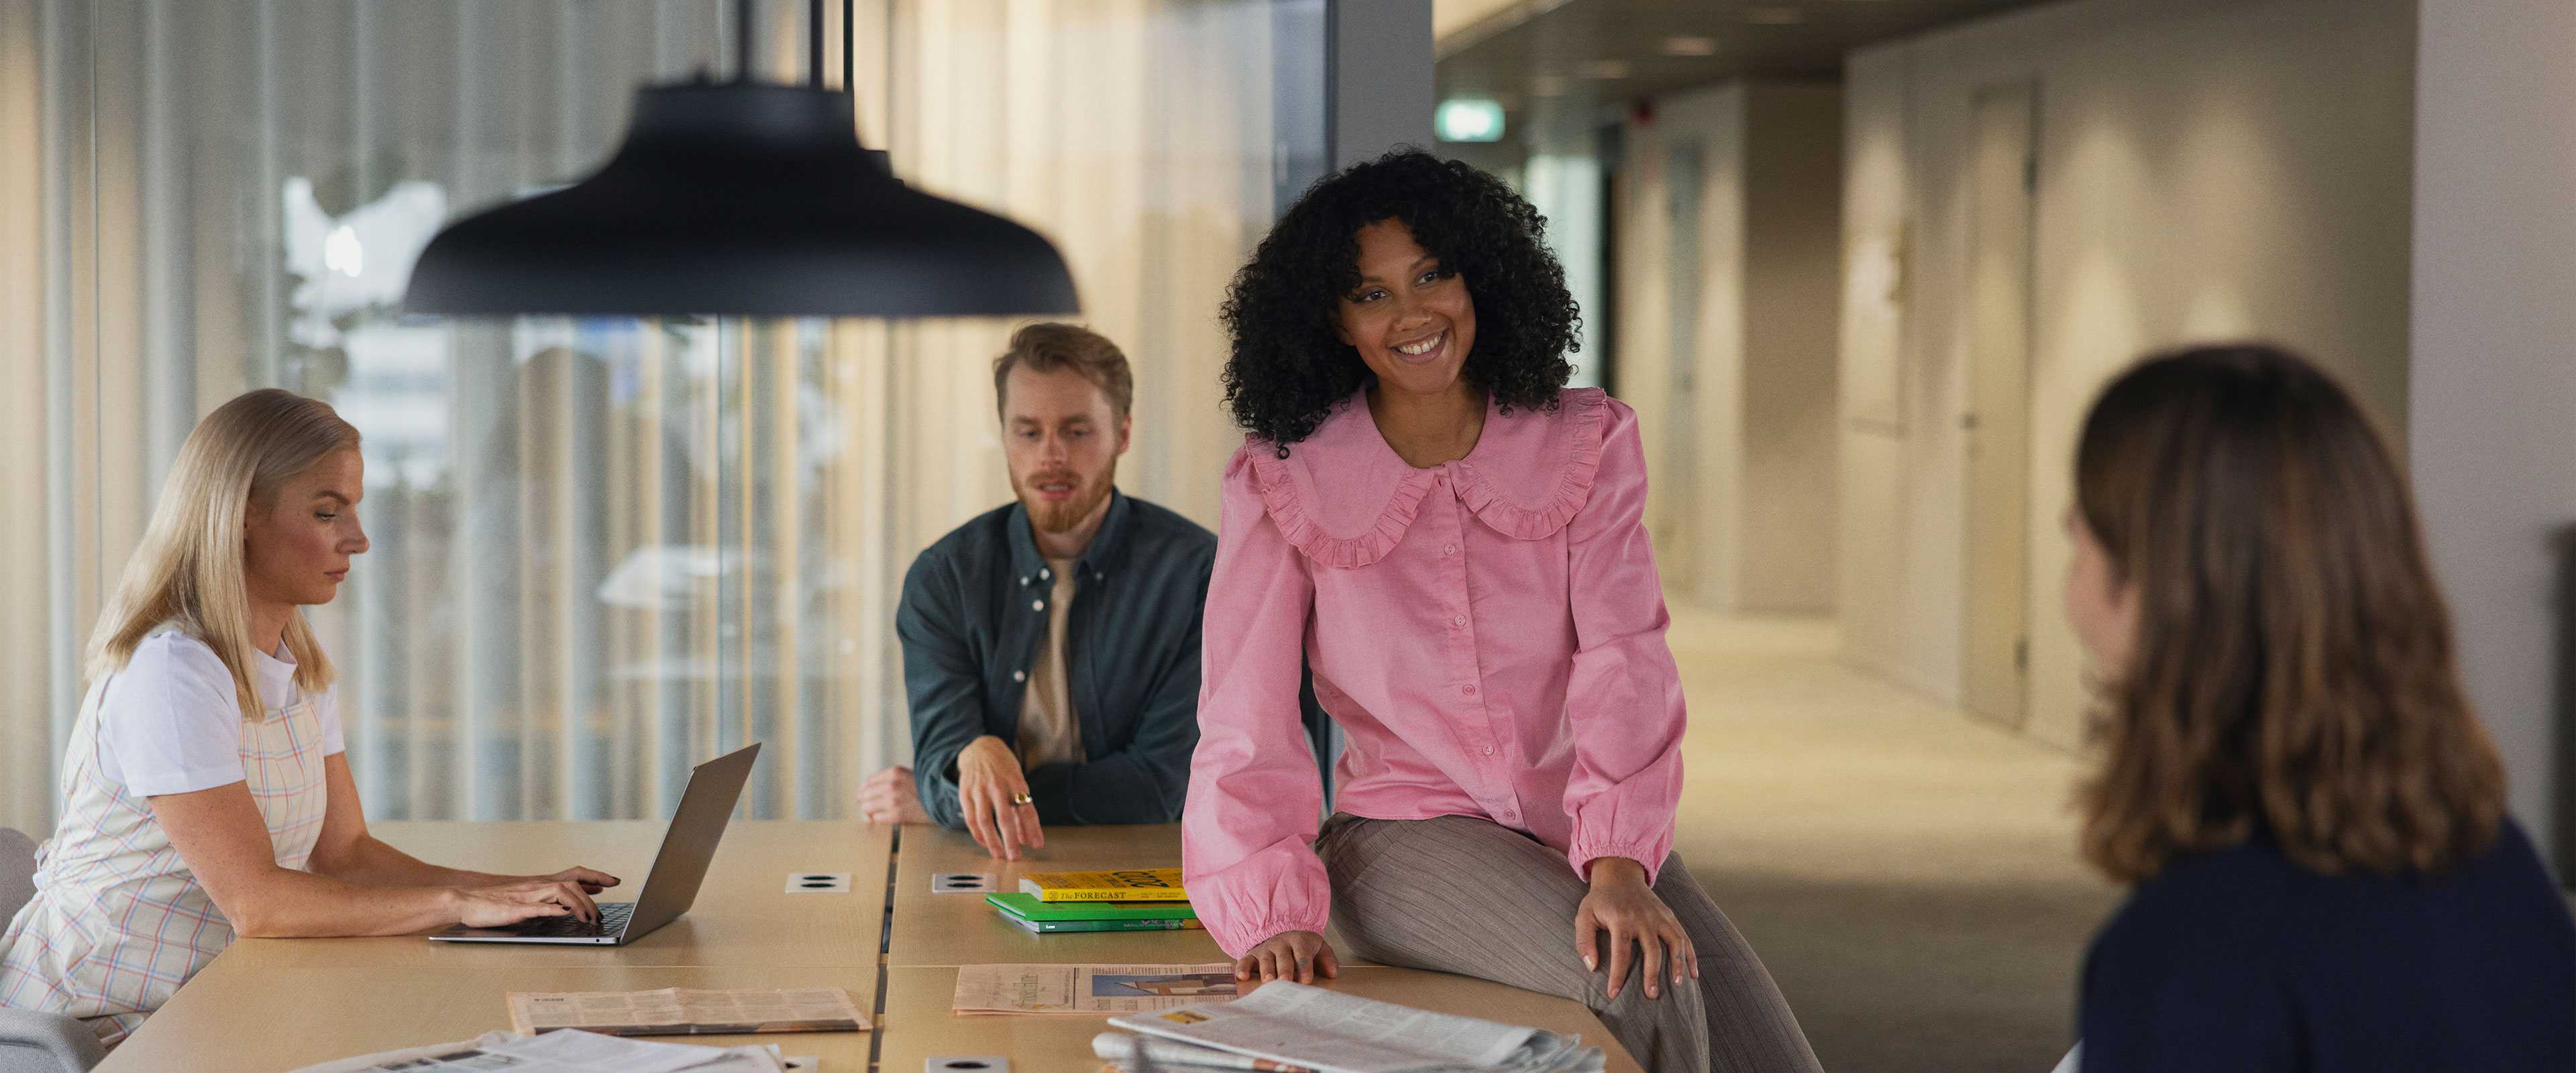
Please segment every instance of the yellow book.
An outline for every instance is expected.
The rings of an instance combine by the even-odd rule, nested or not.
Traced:
[[[1094,872],[1030,873],[1021,877],[1021,892],[1045,902],[1090,901],[1187,901],[1181,870],[1169,868]]]

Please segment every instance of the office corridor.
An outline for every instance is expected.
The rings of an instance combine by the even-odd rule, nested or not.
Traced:
[[[1676,606],[1671,637],[1690,705],[1689,767],[1676,848],[1763,957],[1791,1001],[1825,1066],[1831,1073],[2045,1073],[2063,1052],[2072,1030],[2074,983],[2086,941],[2120,893],[2080,864],[2069,797],[2080,768],[2077,758],[1992,726],[1836,659],[1834,627],[1823,620],[1743,620]]]

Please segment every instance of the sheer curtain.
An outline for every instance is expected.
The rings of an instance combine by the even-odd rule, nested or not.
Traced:
[[[80,696],[79,651],[195,418],[243,389],[274,384],[330,400],[366,435],[367,496],[359,511],[374,541],[334,603],[309,612],[339,665],[352,764],[371,815],[384,818],[604,818],[663,815],[691,764],[751,739],[768,743],[745,809],[754,816],[838,816],[858,778],[909,753],[890,618],[902,571],[919,547],[1009,495],[992,418],[988,363],[1014,322],[424,320],[395,309],[413,257],[445,219],[584,174],[614,148],[635,83],[730,70],[730,7],[688,0],[481,2],[0,0],[0,417],[11,433],[0,459],[0,549],[14,569],[0,573],[0,823],[44,831],[54,808],[54,772]],[[1138,367],[1138,438],[1122,486],[1214,524],[1216,472],[1235,438],[1218,405],[1223,338],[1212,317],[1228,276],[1272,218],[1280,192],[1313,177],[1323,148],[1293,131],[1320,130],[1322,56],[1286,42],[1320,39],[1321,4],[1228,0],[873,0],[846,29],[828,3],[829,71],[852,43],[863,139],[888,148],[908,182],[1012,214],[1054,237],[1072,264],[1090,324],[1120,342]],[[801,78],[805,4],[761,10],[764,73]]]

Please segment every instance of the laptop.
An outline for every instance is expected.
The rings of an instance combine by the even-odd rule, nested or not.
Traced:
[[[599,902],[600,920],[586,923],[570,916],[538,918],[503,928],[471,928],[461,924],[428,936],[431,941],[615,946],[639,939],[684,914],[692,905],[761,746],[757,743],[695,767],[649,873],[634,902]]]

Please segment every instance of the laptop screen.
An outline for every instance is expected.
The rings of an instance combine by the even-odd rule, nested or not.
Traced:
[[[644,935],[686,912],[691,907],[761,746],[758,742],[696,767],[672,818],[651,869],[637,897],[636,906],[625,934]]]

